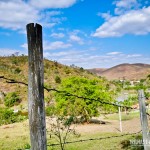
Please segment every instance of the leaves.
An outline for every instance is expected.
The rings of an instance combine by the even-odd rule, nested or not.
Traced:
[[[98,98],[104,101],[111,102],[113,101],[114,94],[115,94],[113,90],[111,90],[109,84],[108,86],[108,81],[107,81],[103,79],[95,79],[91,80],[86,78],[76,77],[72,77],[64,80],[62,82],[59,89],[67,92],[70,93],[80,96],[92,99],[96,99]],[[99,113],[99,107],[102,105],[97,101],[78,98],[74,96],[66,96],[65,93],[56,93],[56,107],[58,111],[57,111],[59,115],[79,116],[83,118],[87,121],[89,119],[93,116],[97,116]],[[106,110],[108,108],[106,107],[105,107]],[[108,107],[109,109],[110,107],[110,106]]]

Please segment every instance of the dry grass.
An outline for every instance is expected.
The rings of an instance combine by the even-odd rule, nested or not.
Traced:
[[[29,131],[28,120],[21,123],[16,123],[9,125],[0,126],[0,134],[1,132],[0,139],[0,150],[15,150],[24,149],[25,145],[29,143]],[[96,138],[112,136],[120,135],[119,128],[119,124],[117,120],[109,120],[109,123],[108,123],[104,125],[89,124],[79,125],[76,127],[76,131],[82,134],[81,135],[81,136],[77,138],[72,136],[68,138],[68,141],[72,140],[71,141],[83,139]],[[75,143],[66,145],[66,150],[117,150],[121,150],[122,148],[121,142],[125,140],[129,140],[132,136],[123,136],[125,137],[112,138],[94,141],[90,141],[78,143]],[[126,133],[131,132],[129,133],[138,132],[140,129],[140,123],[139,118],[133,118],[135,119],[124,121],[123,124],[123,133]],[[50,139],[48,134],[47,133],[48,143],[57,143],[55,139]],[[55,146],[57,147],[48,147],[48,150],[60,150],[59,146]],[[47,128],[48,126],[48,120],[47,122]]]

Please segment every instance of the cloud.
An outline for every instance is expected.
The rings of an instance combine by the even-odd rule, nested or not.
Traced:
[[[122,36],[126,34],[143,35],[148,34],[150,31],[150,7],[146,7],[148,8],[144,8],[137,10],[132,10],[128,12],[125,14],[118,16],[111,17],[110,19],[100,26],[92,36],[97,37],[105,38],[108,37],[118,37]]]
[[[50,42],[46,41],[45,41],[43,45],[44,45],[43,48],[44,46],[44,50],[51,50],[62,49],[66,49],[72,46],[71,44],[67,43],[67,44],[61,41]]]
[[[99,16],[105,19],[105,20],[109,20],[112,16],[111,16],[110,12],[105,13],[101,13],[99,12],[98,11],[97,16]]]
[[[48,8],[66,8],[71,6],[76,3],[77,0],[30,0],[30,4],[35,7],[38,8],[42,9],[45,8],[43,9]]]
[[[138,4],[137,0],[119,0],[115,2],[116,6],[119,7],[126,8],[130,8],[136,5],[138,5]]]
[[[140,54],[130,54],[132,55],[127,55],[127,58],[135,58],[143,56]]]
[[[44,51],[51,50],[62,49],[66,49],[72,46],[71,44],[62,42],[63,41],[48,42],[50,41],[44,41],[43,44],[43,49]],[[25,43],[20,46],[20,47],[24,48],[26,51],[28,48],[28,47],[27,43]]]
[[[50,36],[54,38],[63,38],[65,35],[62,33],[52,33]]]
[[[122,53],[123,52],[118,52],[114,51],[116,52],[110,52],[106,54],[108,55],[117,55]]]
[[[24,2],[20,0],[17,1],[19,2],[13,1],[0,1],[0,16],[4,16],[2,17],[0,17],[0,27],[6,28],[17,29],[24,28],[21,26],[23,26],[29,22],[33,22],[37,20],[38,20],[38,11],[36,10],[32,7]]]
[[[29,1],[21,0],[0,0],[0,26],[1,28],[5,28],[13,30],[21,30],[25,28],[25,25],[31,22],[34,22],[39,23],[44,26],[47,27],[51,27],[57,24],[62,22],[62,21],[66,20],[66,18],[61,16],[62,17],[54,17],[56,16],[64,14],[60,11],[50,11],[47,9],[45,8],[64,8],[72,6],[74,3],[75,5],[76,0],[43,0],[27,0]]]
[[[24,51],[13,49],[4,48],[0,48],[0,56],[10,56],[14,54],[20,53],[21,54],[26,54],[26,51]]]
[[[124,13],[132,9],[137,9],[141,6],[140,5],[137,1],[138,0],[117,0],[119,1],[115,1],[114,3],[116,6],[115,10],[115,14],[118,14],[119,15]]]
[[[73,41],[79,43],[81,45],[85,44],[84,43],[83,41],[79,36],[75,35],[70,35],[69,39],[71,40],[69,41]]]

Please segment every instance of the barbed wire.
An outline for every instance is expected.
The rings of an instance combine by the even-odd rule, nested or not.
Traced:
[[[121,107],[129,109],[136,109],[134,108],[129,106],[121,105],[115,103],[105,102],[107,101],[102,101],[102,99],[98,98],[97,99],[93,98],[89,98],[72,94],[66,91],[61,91],[54,88],[50,88],[44,87],[45,90],[49,92],[53,91],[64,95],[67,96],[71,96],[82,99],[87,100],[97,101],[101,103],[102,104],[110,105],[113,106],[117,107]],[[90,141],[100,140],[112,138],[115,138],[129,135],[133,135],[137,134],[141,132],[141,130],[138,132],[134,133],[130,133],[124,134],[117,136],[111,136],[105,137],[95,138],[85,139],[73,141],[69,141],[61,144],[67,144],[76,143]],[[0,76],[0,79],[4,79],[8,81],[5,82],[10,83],[15,83],[22,84],[26,86],[28,86],[28,84],[24,82],[20,81],[15,81],[17,80],[7,78],[3,76]],[[54,143],[56,144],[49,144],[46,146],[56,146],[60,145],[60,143],[58,144]],[[150,116],[150,114],[147,113],[148,116]]]
[[[129,133],[120,135],[112,136],[104,137],[96,138],[84,139],[73,141],[68,141],[64,143],[61,143],[62,144],[68,144],[77,143],[90,141],[103,140],[112,138],[116,138],[130,135],[135,135],[140,133],[141,131],[140,129],[140,131],[133,133]],[[58,146],[61,144],[59,143],[60,144],[56,143],[58,144],[55,143],[53,144],[49,144],[46,146]]]
[[[97,99],[93,98],[91,98],[75,95],[77,94],[72,94],[66,91],[61,91],[54,88],[50,88],[44,87],[45,90],[49,92],[52,91],[62,94],[65,96],[71,97],[69,96],[71,96],[81,99],[95,101],[102,103],[100,104],[111,105],[112,106],[125,108],[130,109],[134,109],[135,111],[135,108],[129,106],[123,105],[118,104],[114,103],[107,102],[102,99],[98,98]],[[22,84],[28,86],[28,84],[24,82],[20,81],[15,81],[17,80],[7,78],[3,76],[0,76],[0,78],[7,80],[6,82],[9,83],[15,83]]]

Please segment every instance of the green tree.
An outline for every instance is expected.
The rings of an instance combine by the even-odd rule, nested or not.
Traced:
[[[69,93],[83,97],[85,97],[91,99],[98,99],[98,98],[102,101],[110,102],[114,101],[113,99],[114,95],[114,91],[110,89],[109,90],[108,84],[109,83],[102,79],[96,80],[98,79],[94,79],[92,80],[85,78],[75,77],[71,77],[64,80],[62,82],[60,86],[59,90],[66,91]],[[100,102],[92,100],[78,98],[74,96],[66,96],[66,95],[65,91],[64,93],[56,93],[56,106],[58,114],[64,116],[80,116],[84,121],[88,121],[92,116],[96,116],[99,115],[99,110],[106,110],[110,109],[110,106],[106,105],[102,105]]]

